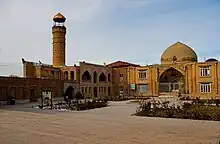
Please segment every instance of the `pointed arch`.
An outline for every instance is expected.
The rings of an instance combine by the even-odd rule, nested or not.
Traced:
[[[185,77],[184,76],[181,72],[172,67],[171,67],[167,69],[162,73],[161,74],[159,78],[160,78],[160,82],[175,82],[173,81],[179,82],[181,78]]]
[[[178,68],[172,66],[170,67],[169,67],[160,72],[159,77],[165,72],[171,69],[172,70],[173,69],[179,72],[183,75],[185,75],[185,72],[182,70]]]
[[[99,82],[106,82],[106,75],[102,72],[99,77]]]
[[[185,90],[184,89],[184,74],[178,70],[172,67],[169,68],[162,72],[159,78],[159,91],[162,92],[170,92],[175,90],[175,91],[177,90],[182,92],[183,94]]]
[[[82,75],[82,81],[90,81],[91,80],[91,76],[89,72],[88,71],[87,69]]]
[[[68,71],[65,71],[64,74],[64,79],[67,80],[68,80]]]
[[[70,79],[73,80],[74,80],[74,79],[75,75],[74,77],[75,73],[74,71],[70,71]]]

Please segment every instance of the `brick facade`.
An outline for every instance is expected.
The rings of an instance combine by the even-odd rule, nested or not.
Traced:
[[[27,78],[9,77],[0,77],[0,101],[8,101],[11,96],[13,97],[17,100],[28,100],[31,102],[37,101],[37,99],[41,97],[41,92],[44,91],[51,91],[52,93],[52,97],[58,97],[63,96],[63,90],[64,82],[61,80],[44,79],[32,78]]]

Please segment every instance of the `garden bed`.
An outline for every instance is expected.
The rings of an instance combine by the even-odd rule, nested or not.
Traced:
[[[89,102],[76,105],[76,110],[80,111],[81,110],[86,110],[98,108],[107,107],[108,106],[108,102],[107,101],[103,101],[99,100],[100,101],[89,101]]]
[[[107,107],[109,103],[107,102],[109,101],[103,100],[94,100],[90,101],[80,101],[68,103],[66,102],[58,102],[54,104],[53,103],[52,109],[58,110],[61,111],[79,111],[92,109],[104,107]],[[43,107],[40,105],[34,108],[48,109],[51,109],[51,106],[49,105],[44,105]]]
[[[170,105],[169,102],[157,103],[150,102],[139,104],[141,105],[137,108],[137,112],[134,114],[137,116],[158,117],[169,118],[188,119],[201,120],[205,120],[220,121],[220,107],[217,106],[207,105],[197,102],[199,101],[195,101],[191,103],[184,103],[181,105]]]
[[[108,99],[110,101],[121,101],[134,100],[135,98],[130,97],[126,97],[122,98],[124,97],[118,98],[120,97],[116,97]]]

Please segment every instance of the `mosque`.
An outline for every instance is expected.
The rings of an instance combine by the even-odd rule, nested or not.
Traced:
[[[152,65],[143,66],[122,61],[117,61],[110,64],[105,64],[101,65],[89,63],[84,61],[78,63],[80,65],[66,66],[66,33],[67,29],[65,25],[66,18],[60,13],[58,13],[53,18],[54,23],[52,28],[53,42],[53,65],[45,64],[40,61],[36,62],[29,61],[22,58],[24,75],[23,73],[23,78],[5,77],[0,77],[0,101],[5,100],[11,95],[17,99],[27,99],[33,101],[39,98],[44,90],[48,90],[52,93],[52,97],[69,96],[73,96],[78,91],[84,94],[86,98],[119,97],[146,96],[154,96],[167,95],[178,96],[179,94],[193,97],[208,98],[220,98],[220,93],[219,89],[220,85],[220,64],[218,60],[211,58],[203,62],[198,62],[198,58],[195,51],[184,43],[177,42],[168,47],[161,55],[161,63]]]
[[[165,94],[170,93],[170,95],[176,95],[180,93],[187,96],[203,98],[220,98],[219,86],[220,82],[220,64],[218,60],[211,58],[203,62],[198,62],[198,58],[196,53],[193,49],[186,45],[180,42],[177,42],[166,49],[161,56],[161,64],[152,65],[143,67],[137,67],[137,79],[136,83],[140,92],[153,94],[157,95],[161,95]]]

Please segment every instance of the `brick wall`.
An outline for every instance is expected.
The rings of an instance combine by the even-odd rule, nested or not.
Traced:
[[[34,101],[38,101],[36,100],[41,97],[41,91],[50,91],[52,92],[52,96],[55,97],[63,96],[63,90],[64,82],[60,80],[50,79],[46,79],[28,78],[24,78],[6,77],[0,77],[0,101],[4,101],[8,100],[10,96],[16,97],[14,98],[17,100],[27,100],[27,98],[30,102]]]

